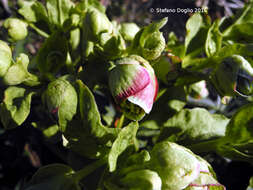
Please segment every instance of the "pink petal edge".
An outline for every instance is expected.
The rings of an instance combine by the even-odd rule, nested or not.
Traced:
[[[150,80],[150,82],[144,89],[129,97],[128,96],[128,101],[129,101],[139,106],[148,114],[152,109],[153,104],[157,94],[158,88],[158,84],[156,78],[154,79],[156,80]]]
[[[129,97],[134,95],[139,92],[140,92],[147,87],[150,83],[151,79],[148,72],[145,68],[140,66],[140,68],[139,72],[137,72],[133,80],[133,82],[131,86],[118,95],[117,94],[116,100],[119,101],[123,100]]]

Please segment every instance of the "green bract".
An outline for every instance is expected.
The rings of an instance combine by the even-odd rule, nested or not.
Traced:
[[[253,88],[252,84],[253,80],[253,69],[250,63],[240,55],[232,55],[232,56],[225,58],[218,66],[211,76],[211,79],[215,87],[220,94],[224,96],[226,95],[229,96],[248,96],[253,94]]]
[[[7,71],[11,64],[12,56],[12,52],[10,48],[6,42],[0,40],[0,77],[3,77]]]
[[[157,143],[154,147],[151,152],[151,157],[150,164],[149,168],[157,172],[162,180],[162,190],[181,190],[185,188],[193,181],[197,178],[200,172],[200,165],[197,159],[191,151],[183,147],[173,143],[166,141],[160,142],[162,143]]]
[[[128,41],[132,41],[134,38],[136,34],[140,29],[135,23],[124,23],[120,25],[119,28],[119,32],[120,32],[124,39],[124,40]]]
[[[27,27],[27,23],[26,23],[23,21],[19,19],[15,18],[10,18],[6,20],[5,19],[4,26],[7,30],[8,28],[8,33],[12,40],[17,41],[24,39],[27,35],[28,34]]]
[[[74,115],[75,115],[77,107],[77,94],[74,87],[73,87],[69,81],[67,81],[65,77],[62,77],[48,84],[47,90],[44,92],[43,97],[43,101],[48,111],[58,122],[60,126],[60,127],[64,128],[67,124],[67,122],[71,120]]]

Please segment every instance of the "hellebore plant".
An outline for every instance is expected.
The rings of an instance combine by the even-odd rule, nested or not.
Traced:
[[[140,120],[144,117],[145,113],[150,113],[152,107],[157,95],[158,89],[158,85],[156,77],[153,69],[148,62],[141,57],[136,55],[132,55],[132,56],[121,59],[116,61],[115,66],[111,70],[109,74],[109,86],[112,94],[115,100],[119,105],[125,115],[129,118],[135,120]]]
[[[252,126],[253,114],[253,85],[253,39],[252,25],[253,11],[253,0],[249,1],[243,10],[229,22],[219,19],[212,21],[207,13],[195,13],[187,20],[185,41],[179,40],[172,31],[165,37],[161,30],[168,22],[166,17],[141,27],[129,22],[120,23],[109,19],[106,14],[106,9],[96,0],[83,0],[79,1],[63,0],[32,1],[19,0],[18,18],[8,18],[3,23],[3,29],[8,35],[6,41],[0,41],[0,135],[9,129],[24,125],[28,131],[33,127],[43,135],[47,146],[63,163],[42,166],[22,189],[29,190],[33,189],[88,190],[225,190],[224,186],[220,184],[211,166],[217,162],[210,153],[215,152],[220,159],[226,158],[253,163]],[[240,110],[233,105],[220,105],[219,98],[214,102],[214,98],[219,96],[232,96],[235,103],[238,96],[248,99],[240,102]],[[20,45],[36,41],[43,43],[28,54],[22,53]],[[207,162],[198,154],[207,155]]]

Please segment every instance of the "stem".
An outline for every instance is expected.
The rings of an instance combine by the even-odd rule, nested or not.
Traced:
[[[221,139],[222,138],[218,138],[218,139],[211,140],[204,142],[196,144],[194,144],[187,147],[193,151],[193,152],[200,153],[207,152],[216,151],[219,145],[220,145]]]
[[[107,161],[108,157],[106,155],[105,157],[101,159],[96,161],[84,168],[80,170],[75,173],[74,173],[72,177],[77,181],[79,181],[86,177],[87,176],[98,168],[105,164]]]
[[[37,33],[46,38],[50,37],[49,36],[49,34],[48,34],[37,27],[33,24],[31,23],[29,23],[29,26],[34,29]]]
[[[125,117],[124,114],[122,114],[118,123],[117,128],[122,128],[124,121]]]

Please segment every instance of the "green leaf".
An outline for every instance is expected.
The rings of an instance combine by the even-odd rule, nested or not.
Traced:
[[[252,127],[253,121],[253,117],[251,113],[252,113],[253,109],[253,104],[251,103],[244,106],[240,109],[238,111],[236,114],[234,114],[229,123],[226,130],[226,135],[225,139],[234,145],[239,144],[245,143],[249,143],[249,142],[253,143],[253,131]]]
[[[229,40],[230,39],[234,40],[235,41],[239,41],[243,40],[245,42],[253,42],[252,40],[253,32],[253,1],[251,1],[245,6],[244,10],[234,17],[233,24],[224,31],[223,34],[224,38]]]
[[[81,188],[78,183],[72,176],[74,172],[69,166],[62,164],[50,164],[52,165],[48,165],[41,168],[35,173],[25,190],[46,190],[44,189],[51,190],[81,190]]]
[[[80,113],[83,124],[93,136],[103,141],[106,140],[107,142],[108,135],[111,136],[109,135],[115,136],[117,133],[118,129],[105,127],[101,122],[101,119],[95,99],[92,93],[88,88],[87,86],[83,84],[80,80],[77,81],[79,88],[79,99]]]
[[[210,114],[206,109],[200,108],[195,108],[193,109],[184,109],[175,115],[166,122],[161,129],[160,140],[167,139],[173,141],[179,142],[188,145],[192,143],[196,143],[207,140],[218,138],[225,136],[225,132],[226,126],[229,121],[225,116],[216,114]]]
[[[79,108],[78,113],[68,124],[64,132],[63,130],[64,136],[68,141],[67,145],[70,149],[76,152],[81,155],[91,158],[97,158],[102,157],[109,152],[109,150],[112,145],[113,140],[116,139],[118,133],[120,129],[113,128],[109,128],[105,126],[101,123],[101,119],[94,96],[93,95],[86,85],[83,84],[79,79],[77,82],[78,87],[79,103]]]
[[[215,55],[221,48],[222,42],[222,35],[219,30],[219,22],[220,21],[216,20],[209,29],[208,31],[207,38],[205,44],[205,50],[208,57]]]
[[[46,40],[40,49],[36,57],[36,59],[38,66],[39,70],[44,74],[48,73],[46,72],[54,73],[58,72],[65,64],[67,58],[68,46],[68,42],[64,34],[60,31],[56,31]]]
[[[144,122],[141,123],[141,126],[152,129],[160,129],[165,122],[176,113],[181,110],[185,106],[186,98],[186,94],[183,86],[176,87],[172,86],[172,87],[167,88],[154,104],[152,110],[152,112],[144,118]],[[162,112],[160,111],[163,110]]]
[[[47,0],[46,6],[48,11],[48,16],[50,23],[56,25],[54,26],[60,27],[63,25],[64,21],[68,19],[69,18],[69,14],[71,7],[75,6],[71,0]]]
[[[0,113],[1,121],[5,128],[8,129],[13,128],[19,126],[25,121],[28,116],[30,112],[31,100],[34,93],[20,87],[10,87],[5,90],[4,95],[4,99],[2,103],[0,105]]]
[[[67,126],[65,131],[63,132],[66,142],[67,143],[63,145],[68,148],[72,151],[73,151],[79,155],[93,159],[101,158],[102,157],[107,154],[108,154],[110,147],[111,143],[110,142],[106,143],[100,143],[97,139],[97,138],[93,136],[89,133],[88,129],[83,126],[81,119],[76,117],[69,122]]]
[[[48,22],[48,15],[46,10],[42,3],[41,3],[38,1],[31,1],[19,0],[18,3],[19,4],[21,8],[18,11],[18,13],[22,15],[28,22],[37,22],[42,20]]]
[[[208,15],[197,13],[194,14],[194,15],[189,18],[186,24],[186,32],[187,32],[185,40],[185,55],[190,54],[191,57],[197,55],[202,52],[206,39],[209,27],[210,27],[210,19]],[[184,68],[184,64],[183,62],[183,66]]]
[[[138,122],[132,122],[127,126],[122,129],[119,134],[117,138],[114,142],[111,149],[109,154],[108,159],[109,168],[110,172],[112,172],[116,170],[117,162],[117,160],[120,154],[130,146],[134,144],[136,139],[136,135],[139,125],[138,127]]]

